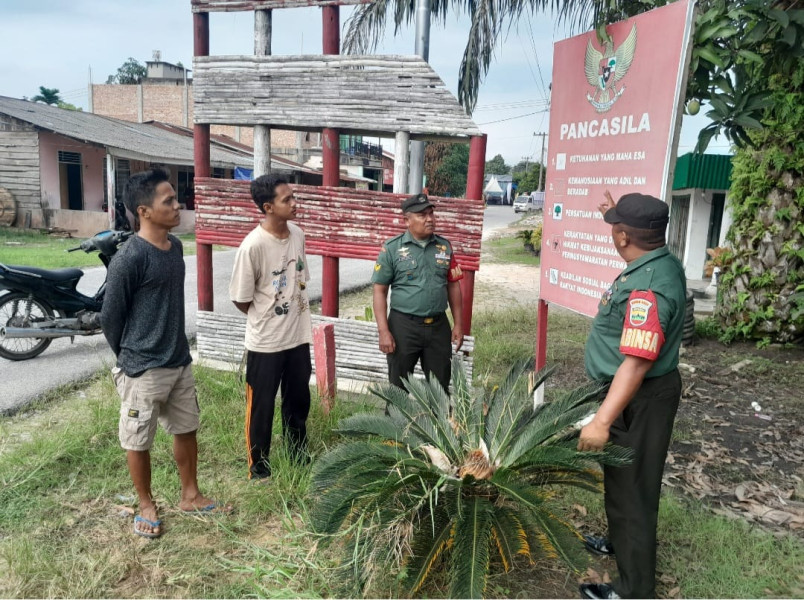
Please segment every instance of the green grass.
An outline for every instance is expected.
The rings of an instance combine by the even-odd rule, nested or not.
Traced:
[[[206,495],[235,504],[236,512],[232,516],[194,517],[177,513],[178,483],[169,437],[160,429],[152,451],[153,487],[165,524],[165,536],[153,543],[132,535],[130,509],[134,506],[133,491],[116,434],[119,403],[110,377],[104,373],[83,390],[62,399],[59,419],[40,410],[3,422],[0,455],[0,596],[7,597],[174,597],[313,596],[338,594],[330,572],[335,566],[327,551],[310,555],[314,540],[305,528],[305,498],[310,469],[292,466],[277,435],[272,459],[275,475],[267,486],[246,480],[242,382],[236,374],[196,367],[197,384],[203,424],[199,434],[199,481]],[[364,405],[344,395],[331,415],[325,416],[316,402],[311,414],[309,433],[313,452],[319,452],[334,440],[331,430],[337,419]],[[16,441],[13,435],[28,419],[33,421]],[[278,410],[275,431],[280,431]]]
[[[78,246],[84,238],[67,238],[52,236],[37,230],[23,230],[15,228],[0,227],[0,262],[5,264],[33,266],[49,269],[73,267],[90,267],[102,265],[96,253],[86,253],[80,250],[75,252],[67,252],[67,250]],[[185,255],[192,255],[196,253],[195,234],[180,234],[179,238],[183,243]]]
[[[246,480],[243,385],[238,374],[195,367],[202,422],[199,434],[199,481],[206,494],[237,507],[232,516],[196,517],[177,513],[179,490],[169,437],[160,428],[152,453],[154,488],[166,531],[159,541],[147,541],[132,534],[133,489],[117,439],[119,400],[107,371],[80,388],[64,387],[24,414],[0,420],[0,597],[345,597],[351,583],[342,577],[336,546],[319,545],[307,526],[309,469],[292,466],[284,451],[277,412],[272,460],[275,475],[267,485]],[[703,504],[667,493],[662,500],[659,531],[658,570],[675,578],[675,583],[660,583],[660,595],[679,585],[681,597],[802,597],[800,566],[804,561],[804,545],[792,535],[775,536],[742,521],[727,520],[711,513]],[[514,359],[533,355],[536,321],[535,306],[479,313],[474,318],[476,383],[497,384]],[[550,384],[556,392],[583,381],[582,356],[590,320],[552,308],[549,318],[548,362],[558,365]],[[576,576],[552,561],[531,566],[522,563],[510,575],[493,576],[488,591],[490,597],[576,596]],[[340,393],[332,414],[324,415],[315,399],[308,424],[312,451],[317,454],[338,441],[332,430],[339,418],[370,405],[371,398]],[[605,532],[602,496],[574,490],[560,499],[577,524],[587,531]],[[394,594],[394,573],[388,573],[388,582],[374,593],[385,598]],[[595,569],[616,574],[615,562],[603,560]],[[444,596],[437,576],[428,596]]]
[[[525,249],[522,240],[515,237],[503,237],[501,238],[493,239],[483,242],[484,251],[491,253],[491,262],[508,263],[516,263],[534,266],[540,265],[540,258]]]

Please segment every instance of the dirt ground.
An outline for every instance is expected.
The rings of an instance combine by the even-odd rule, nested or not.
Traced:
[[[737,343],[727,346],[706,338],[682,349],[680,368],[683,380],[683,393],[663,483],[709,505],[714,512],[729,517],[748,519],[770,529],[791,531],[804,539],[804,425],[800,418],[804,403],[804,348],[774,348],[758,349],[751,343]],[[530,266],[484,262],[477,276],[476,302],[479,310],[512,303],[535,304],[538,299],[538,271]],[[583,368],[573,370],[581,380]]]
[[[699,340],[683,349],[680,365],[683,381],[683,394],[663,480],[665,486],[710,508],[714,513],[730,518],[741,519],[778,534],[789,533],[804,539],[804,425],[800,418],[804,403],[804,348],[759,348],[749,343],[737,343],[726,346],[712,339]],[[479,309],[491,309],[502,304],[536,304],[539,292],[538,271],[530,266],[485,262],[478,273],[475,300]],[[575,596],[577,582],[558,568],[553,576],[540,580],[547,597]],[[672,575],[663,575],[657,583],[660,597],[677,597],[678,589]],[[604,579],[617,571],[614,562],[603,559],[597,571],[590,571],[588,580]],[[583,368],[571,369],[581,380]]]
[[[680,366],[683,382],[683,392],[663,481],[665,486],[708,507],[715,513],[730,518],[741,519],[778,534],[790,533],[804,540],[804,425],[799,417],[804,407],[804,348],[758,348],[752,343],[737,343],[726,346],[714,340],[704,339],[682,349]],[[532,266],[492,262],[484,255],[481,268],[476,275],[475,310],[489,310],[515,304],[536,306],[539,293],[538,269]],[[545,564],[532,571],[539,574],[538,582],[519,581],[524,589],[508,589],[508,597],[538,593],[539,597],[577,597],[577,580],[556,564]],[[365,290],[348,306],[341,305],[343,316],[361,315],[371,301],[371,290]],[[604,580],[616,573],[616,564],[603,558],[585,580]],[[663,574],[658,581],[657,591],[660,597],[678,597],[679,592],[673,575]],[[561,376],[579,380],[564,382],[569,386],[583,381],[583,366],[579,364],[563,371]],[[497,230],[495,236],[512,234],[514,230]],[[573,519],[583,523],[583,514],[577,514]]]

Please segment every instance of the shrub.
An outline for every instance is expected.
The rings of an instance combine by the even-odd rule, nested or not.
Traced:
[[[551,500],[558,486],[575,486],[600,492],[600,474],[595,463],[625,465],[629,456],[627,450],[610,445],[601,453],[578,452],[576,448],[578,430],[574,425],[596,410],[596,401],[603,388],[599,384],[582,387],[534,409],[527,381],[528,361],[514,366],[501,386],[474,394],[459,361],[452,361],[453,402],[436,381],[407,380],[406,391],[386,383],[372,388],[373,393],[387,402],[388,413],[360,413],[342,420],[338,431],[362,439],[349,441],[328,451],[315,464],[311,489],[313,528],[328,539],[343,529],[346,565],[361,594],[367,590],[378,576],[403,567],[400,577],[408,595],[417,594],[435,566],[447,565],[451,598],[481,597],[484,592],[492,554],[498,555],[503,569],[508,572],[517,556],[532,562],[538,557],[559,557],[578,570],[585,566],[587,557],[575,527],[562,517]],[[545,370],[537,375],[535,386],[543,384],[549,373]]]

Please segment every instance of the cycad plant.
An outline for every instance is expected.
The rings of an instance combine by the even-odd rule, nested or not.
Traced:
[[[401,578],[407,594],[416,595],[436,565],[447,566],[451,598],[482,598],[493,554],[505,571],[511,569],[517,556],[532,562],[539,557],[559,557],[576,569],[586,564],[577,530],[558,513],[551,499],[559,486],[570,485],[600,491],[599,463],[617,465],[628,461],[627,451],[611,446],[601,453],[583,453],[576,451],[577,423],[595,410],[601,386],[585,386],[535,408],[527,385],[528,362],[516,364],[500,387],[475,394],[469,385],[459,359],[452,363],[452,401],[436,380],[407,380],[407,392],[389,384],[373,387],[371,391],[388,403],[388,413],[358,413],[339,423],[340,432],[354,439],[335,447],[318,459],[313,472],[311,521],[315,530],[330,539],[341,532],[354,581],[363,591],[377,575],[401,567]],[[545,370],[537,375],[535,385],[543,384],[549,373]]]

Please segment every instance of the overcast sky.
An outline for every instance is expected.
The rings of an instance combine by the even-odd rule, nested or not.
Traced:
[[[90,70],[93,83],[103,83],[130,56],[143,63],[152,59],[153,50],[160,50],[163,61],[192,65],[192,17],[189,0],[0,0],[0,95],[20,98],[37,95],[39,85],[59,89],[63,100],[87,109]],[[563,27],[556,27],[549,15],[524,16],[497,48],[490,72],[483,83],[473,119],[488,136],[487,159],[499,153],[512,165],[526,157],[538,161],[542,140],[532,134],[548,130],[549,115],[545,108],[552,71],[552,43],[570,35]],[[274,10],[272,45],[273,54],[321,54],[321,9]],[[430,62],[452,93],[456,95],[458,71],[468,29],[468,21],[451,15],[445,26],[432,24]],[[210,14],[210,54],[253,54],[253,14],[246,12]],[[395,37],[390,27],[377,53],[414,54],[414,31],[412,25]],[[692,151],[699,128],[707,123],[700,115],[695,121],[685,116],[679,153]],[[728,152],[728,147],[722,138],[711,143],[709,152]],[[345,25],[351,7],[341,7],[341,23]],[[392,148],[391,140],[383,143]]]

